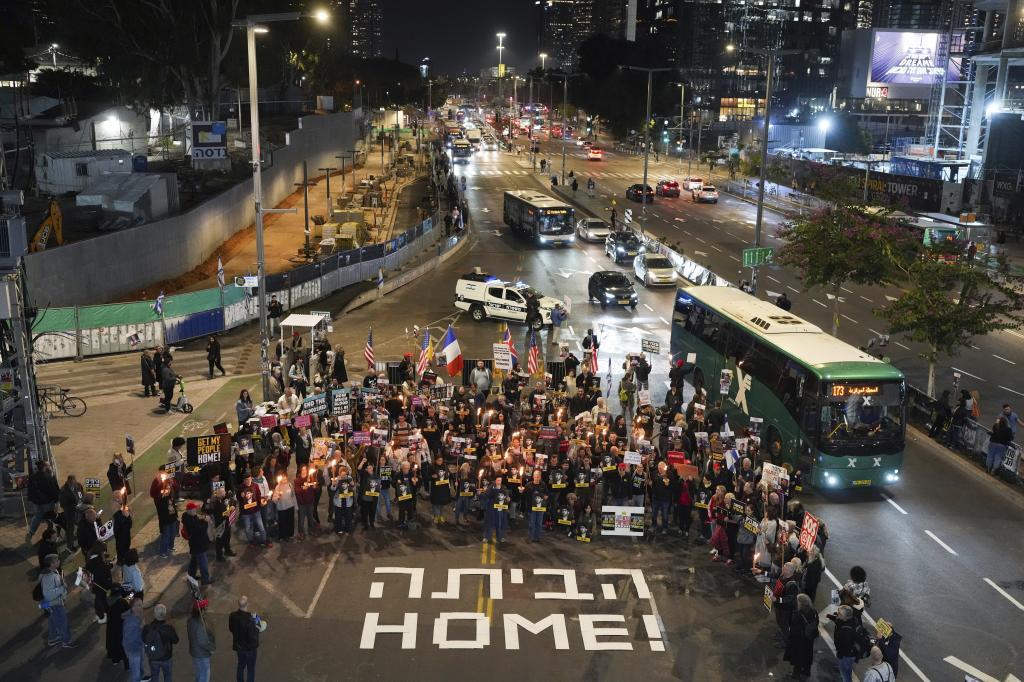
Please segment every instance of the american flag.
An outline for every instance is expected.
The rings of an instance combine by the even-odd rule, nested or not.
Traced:
[[[504,326],[504,334],[501,342],[509,348],[513,363],[518,362],[518,354],[514,343],[507,322]]]
[[[364,349],[364,357],[367,363],[367,370],[375,370],[375,358],[373,345],[372,326],[369,331],[367,340]]]
[[[536,374],[538,372],[539,362],[539,348],[537,342],[535,331],[531,330],[528,355],[528,365],[527,370],[530,375]]]
[[[424,335],[421,347],[421,353],[420,353],[417,365],[417,374],[421,376],[423,375],[427,368],[429,363],[433,356],[433,351],[429,329],[424,329]]]
[[[598,362],[598,350],[596,346],[595,346],[590,349],[590,371],[595,375],[597,375],[599,371]]]

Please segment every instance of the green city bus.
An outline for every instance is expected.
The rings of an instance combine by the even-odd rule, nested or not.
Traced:
[[[903,374],[896,368],[837,339],[804,320],[772,304],[730,287],[699,286],[678,288],[672,321],[671,348],[673,360],[684,360],[695,353],[694,383],[703,385],[708,394],[709,411],[720,398],[733,430],[747,426],[751,417],[761,417],[762,458],[802,471],[803,480],[825,488],[885,486],[899,481],[904,449],[906,389]],[[722,392],[722,370],[731,370],[731,377]]]

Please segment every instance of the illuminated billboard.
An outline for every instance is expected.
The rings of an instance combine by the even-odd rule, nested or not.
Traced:
[[[876,30],[874,36],[870,72],[870,82],[882,84],[922,85],[931,86],[942,81],[943,71],[942,66],[937,63],[938,59],[939,33],[895,30],[890,31]],[[949,59],[947,65],[948,73],[947,80],[958,80],[958,59]]]

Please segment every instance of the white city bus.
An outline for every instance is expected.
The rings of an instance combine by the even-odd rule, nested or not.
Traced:
[[[572,207],[561,201],[533,190],[511,190],[504,193],[503,220],[514,231],[541,244],[571,244],[575,241],[574,222],[574,211]]]

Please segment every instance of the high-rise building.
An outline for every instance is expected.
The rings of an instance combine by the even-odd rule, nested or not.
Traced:
[[[639,0],[593,0],[592,19],[592,32],[615,38],[624,38],[628,40],[635,40],[638,4]]]
[[[542,3],[543,25],[541,47],[549,56],[549,66],[564,71],[574,71],[579,63],[578,47],[592,31],[594,0],[546,0]]]
[[[381,0],[347,0],[348,8],[346,23],[348,30],[352,54],[365,58],[377,58],[383,56],[383,14],[381,6]]]
[[[871,28],[923,29],[933,30],[942,28],[944,24],[948,24],[948,17],[943,17],[943,11],[944,4],[942,0],[873,0],[873,13]],[[947,8],[949,3],[944,3]],[[948,14],[948,8],[944,11]]]

